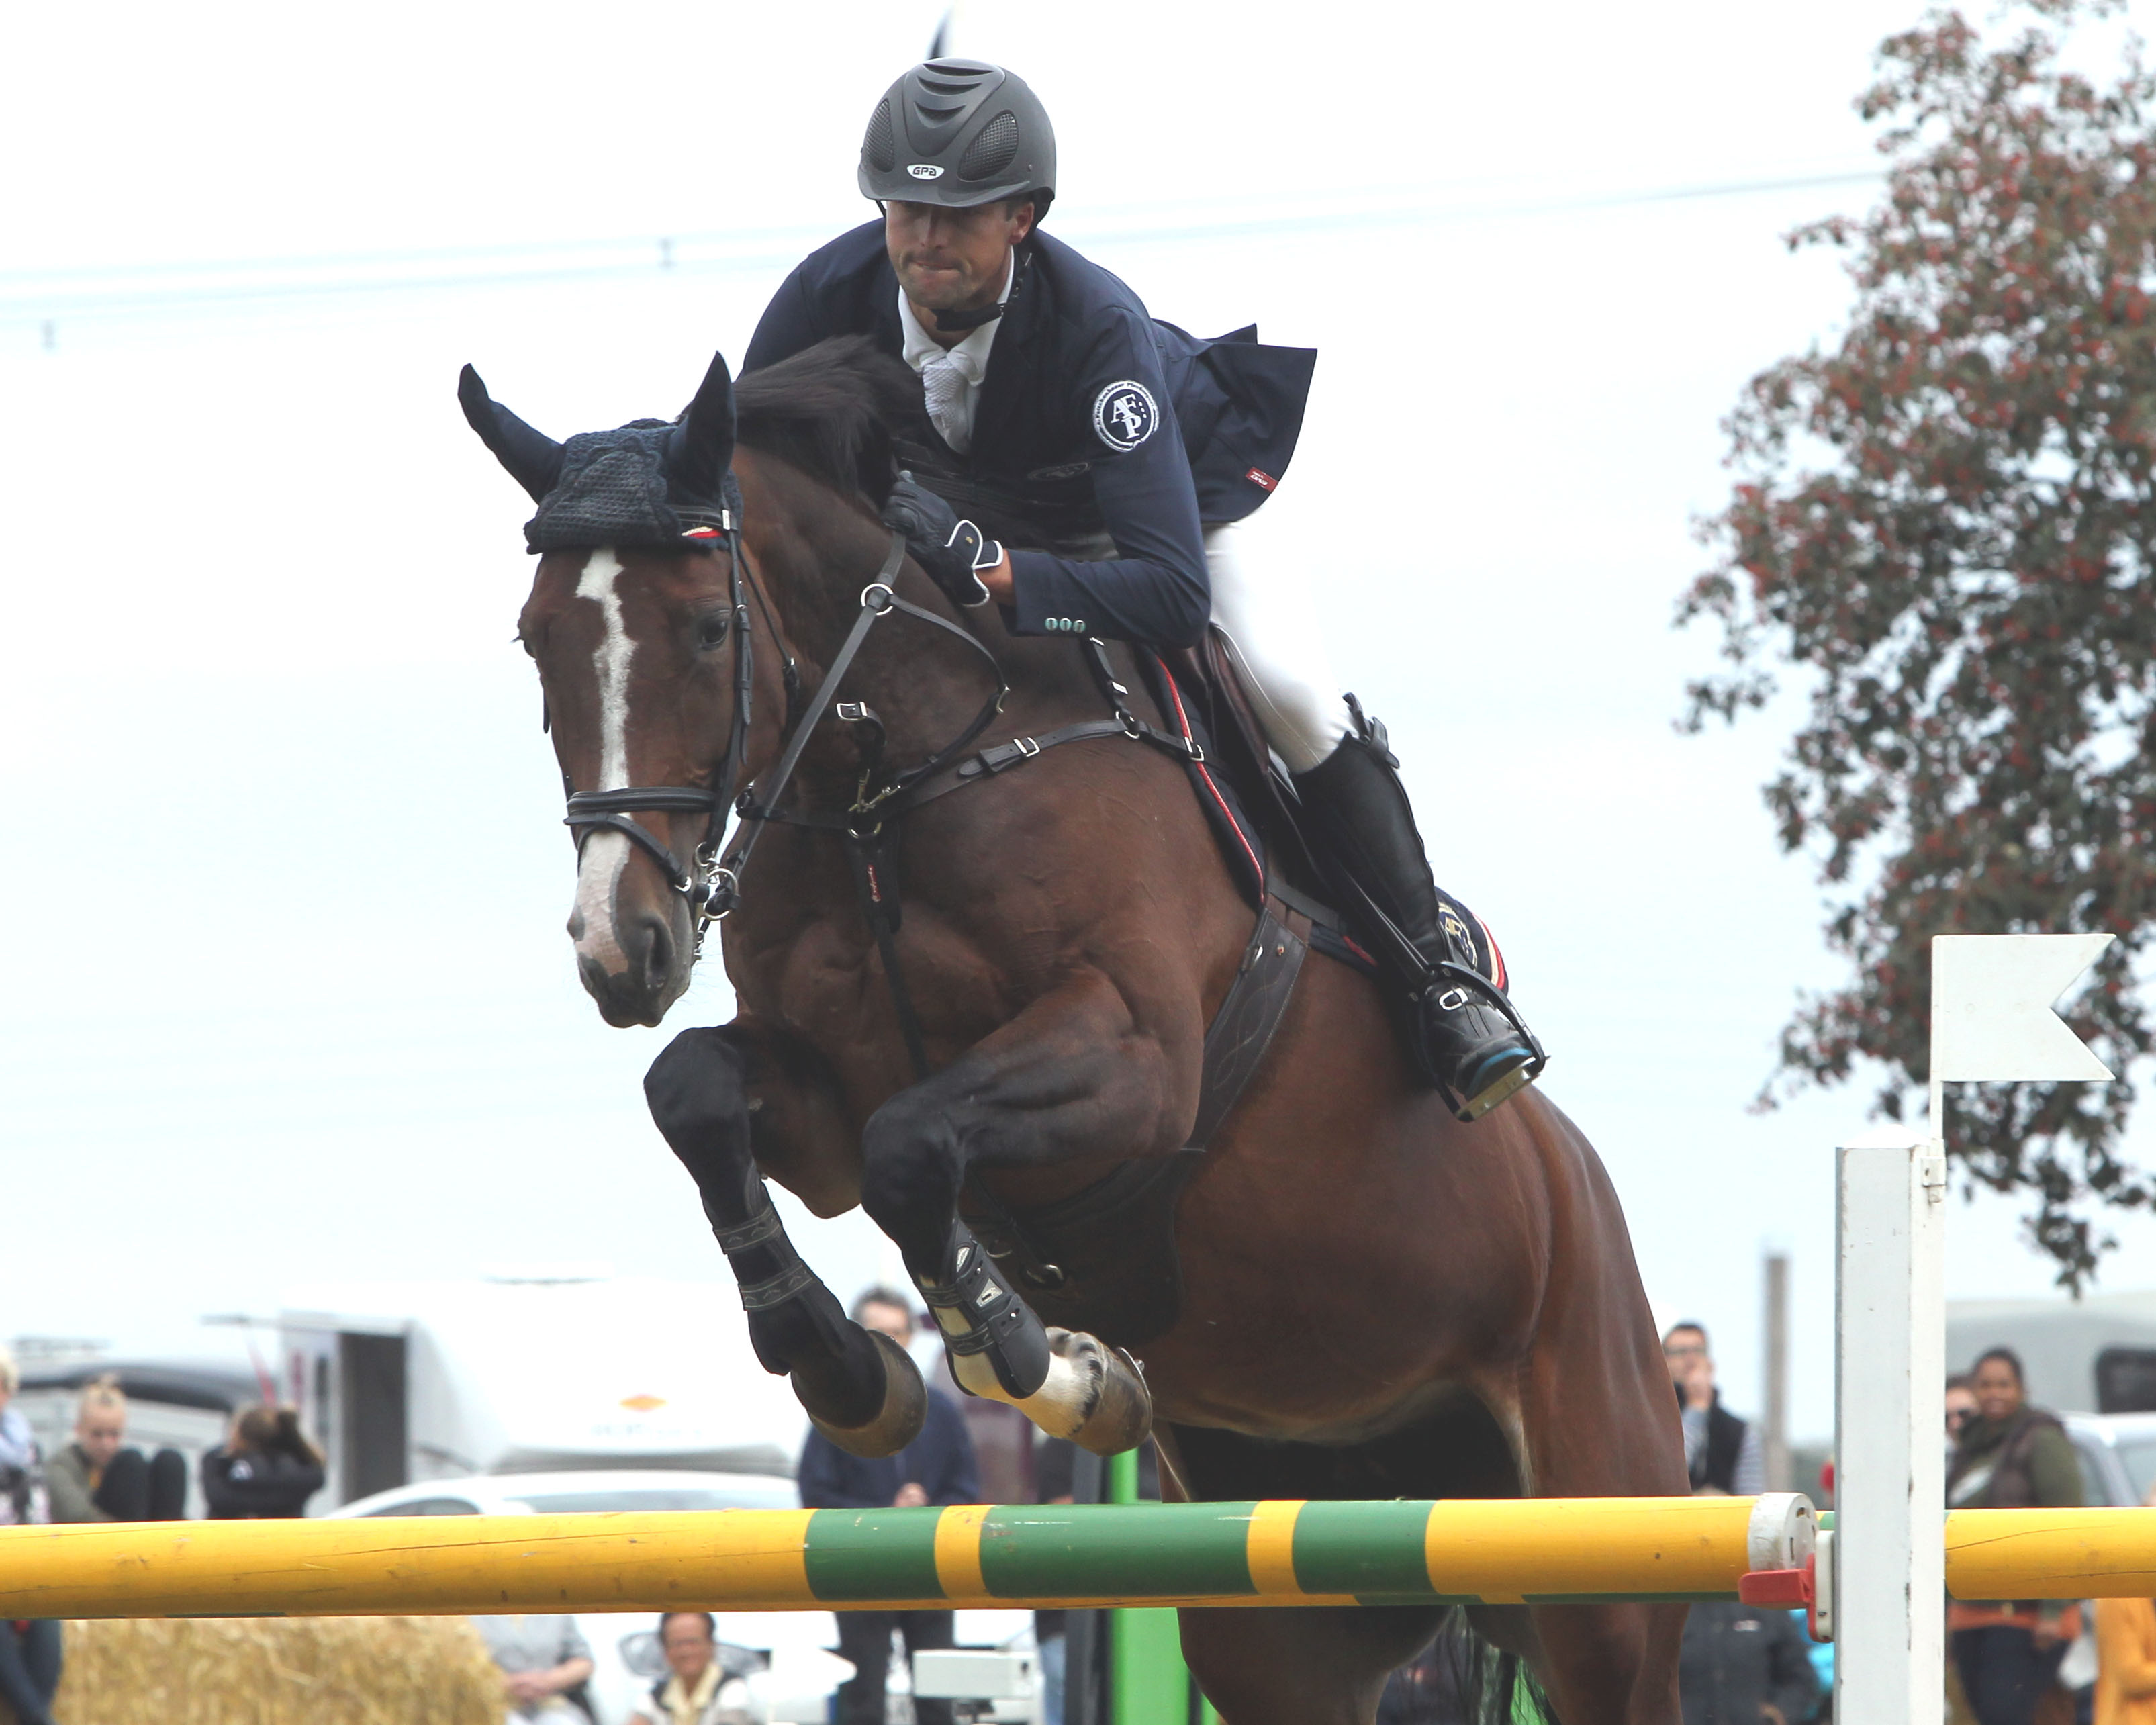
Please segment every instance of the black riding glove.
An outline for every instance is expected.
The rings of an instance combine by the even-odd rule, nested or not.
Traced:
[[[952,601],[963,608],[983,604],[991,596],[976,572],[994,568],[1004,560],[1001,543],[987,538],[973,521],[962,519],[945,500],[919,485],[909,472],[901,472],[880,515],[884,524],[901,535],[915,560]]]

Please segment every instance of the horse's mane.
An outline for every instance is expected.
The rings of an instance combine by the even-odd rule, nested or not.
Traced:
[[[920,385],[909,367],[881,352],[865,336],[832,337],[775,364],[743,375],[734,386],[737,439],[741,444],[794,465],[843,491],[860,494],[879,509],[886,500],[896,471],[892,447],[893,432],[924,414]]]

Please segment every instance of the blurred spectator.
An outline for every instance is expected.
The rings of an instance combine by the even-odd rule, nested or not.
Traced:
[[[1681,1651],[1680,1686],[1683,1725],[1799,1725],[1811,1717],[1820,1697],[1818,1679],[1810,1657],[1808,1642],[1794,1613],[1723,1601],[1697,1602],[1690,1607]]]
[[[2156,1604],[2148,1599],[2099,1599],[2094,1602],[2094,1635],[2098,1657],[2098,1673],[2095,1686],[2092,1725],[2156,1725]],[[2156,1507],[2156,1494],[2152,1494],[2144,1507]]]
[[[1946,1379],[1944,1399],[1945,1439],[1949,1466],[1964,1429],[1979,1413],[1969,1373],[1953,1373]]]
[[[109,1375],[86,1385],[78,1401],[73,1440],[47,1464],[46,1473],[53,1521],[59,1522],[181,1519],[185,1514],[186,1462],[178,1451],[166,1447],[147,1460],[138,1449],[123,1448],[127,1409],[125,1395]]]
[[[50,1707],[61,1676],[63,1635],[58,1620],[0,1620],[0,1698],[13,1711],[19,1725],[54,1725]],[[40,1455],[26,1420],[12,1404],[20,1380],[12,1353],[0,1345],[0,1527],[44,1523],[49,1520]]]
[[[850,1455],[812,1427],[805,1443],[796,1476],[802,1502],[806,1508],[880,1508],[973,1503],[979,1500],[978,1475],[972,1445],[958,1408],[947,1396],[931,1387],[924,1428],[913,1443],[893,1457],[867,1459]],[[887,1674],[894,1631],[902,1636],[907,1653],[953,1645],[953,1614],[949,1611],[891,1612],[850,1610],[837,1613],[840,1656],[855,1664],[856,1675],[840,1686],[836,1725],[885,1725]],[[891,1288],[871,1288],[855,1301],[854,1320],[907,1347],[916,1326],[910,1296]],[[919,1698],[913,1704],[917,1725],[953,1725],[954,1713],[947,1700]]]
[[[325,1483],[321,1455],[300,1430],[295,1409],[256,1404],[235,1414],[224,1447],[203,1455],[202,1480],[210,1519],[296,1517],[303,1514],[306,1500]]]
[[[2084,1501],[2081,1473],[2071,1441],[2056,1418],[2026,1403],[2020,1362],[2011,1349],[1992,1348],[1979,1358],[1970,1377],[1978,1414],[1964,1425],[1948,1471],[1947,1497],[1949,1508],[2080,1507]],[[1952,1602],[1948,1605],[1949,1641],[1967,1702],[1979,1725],[2030,1725],[2078,1629],[2079,1604],[2061,1601]]]
[[[722,1703],[720,1696],[726,1676],[716,1656],[716,1623],[709,1612],[684,1611],[663,1614],[656,1633],[671,1674],[652,1686],[649,1702],[630,1719],[629,1725],[750,1725],[745,1710]]]
[[[473,1618],[502,1677],[508,1704],[505,1725],[591,1725],[591,1714],[569,1696],[588,1681],[594,1667],[588,1646],[571,1615],[536,1614]]]
[[[1754,1496],[1764,1490],[1763,1455],[1759,1435],[1749,1423],[1728,1412],[1721,1404],[1706,1332],[1702,1325],[1688,1322],[1672,1326],[1663,1338],[1663,1348],[1680,1407],[1688,1472],[1694,1491],[1708,1486],[1732,1496]]]

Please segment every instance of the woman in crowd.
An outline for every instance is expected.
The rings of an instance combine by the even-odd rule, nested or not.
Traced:
[[[590,1725],[590,1714],[571,1697],[578,1695],[594,1669],[588,1646],[570,1615],[485,1615],[474,1620],[503,1678],[506,1725]]]
[[[225,1445],[203,1456],[202,1481],[210,1518],[264,1518],[302,1516],[307,1499],[325,1483],[321,1455],[301,1432],[295,1409],[257,1404],[235,1414]]]
[[[54,1620],[0,1620],[0,1699],[13,1709],[19,1725],[54,1725],[50,1707],[60,1679],[62,1660],[61,1625]],[[39,1451],[23,1414],[11,1404],[20,1380],[11,1352],[0,1345],[0,1527],[47,1522],[49,1517]]]
[[[1949,1468],[1964,1430],[1979,1412],[1969,1373],[1949,1374],[1945,1383],[1945,1446]]]
[[[176,1450],[162,1449],[149,1460],[138,1450],[123,1447],[127,1414],[127,1402],[116,1379],[108,1374],[85,1387],[79,1399],[72,1441],[47,1463],[46,1474],[53,1521],[59,1522],[181,1519],[185,1514],[186,1463]]]
[[[2071,1441],[2056,1418],[2027,1404],[2020,1360],[2003,1347],[1981,1355],[1969,1377],[1978,1413],[1964,1425],[1948,1471],[1947,1496],[1949,1508],[2080,1507],[2083,1502],[2082,1480]],[[1980,1725],[2030,1725],[2045,1692],[2052,1686],[2068,1645],[2078,1632],[2079,1605],[2061,1601],[1954,1602],[1949,1604],[1948,1624],[1953,1657],[1970,1710]]]

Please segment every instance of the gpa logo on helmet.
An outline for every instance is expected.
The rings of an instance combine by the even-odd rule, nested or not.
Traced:
[[[1125,452],[1136,449],[1150,437],[1158,424],[1158,409],[1148,388],[1136,381],[1127,380],[1109,384],[1097,396],[1091,415],[1097,436],[1111,449]]]
[[[921,180],[932,180],[942,177],[944,170],[940,165],[923,163],[908,164],[907,172],[911,177]]]

